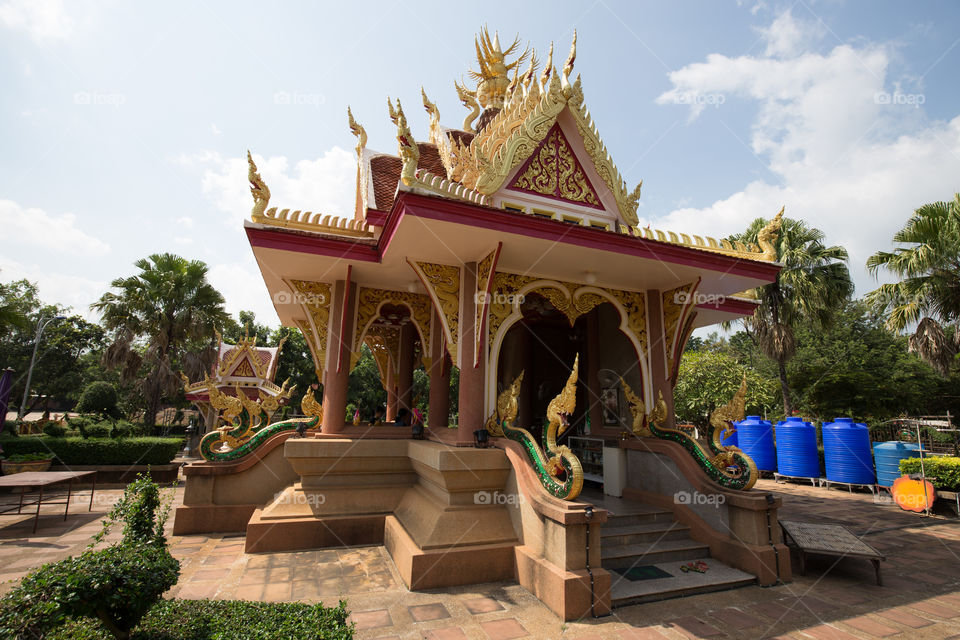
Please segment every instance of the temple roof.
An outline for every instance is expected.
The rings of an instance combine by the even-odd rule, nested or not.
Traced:
[[[771,263],[777,258],[768,237],[779,227],[780,214],[772,222],[758,246],[640,227],[637,215],[642,181],[631,190],[614,163],[585,104],[581,78],[570,79],[577,53],[575,32],[567,59],[559,71],[553,66],[553,44],[540,74],[536,54],[528,50],[518,52],[518,40],[505,49],[485,29],[476,40],[478,71],[470,71],[478,86],[473,91],[455,82],[458,97],[470,112],[459,129],[441,126],[439,110],[421,89],[422,103],[430,118],[426,141],[416,141],[399,100],[388,102],[388,113],[397,128],[397,155],[375,152],[366,147],[367,135],[348,108],[348,124],[357,138],[357,202],[353,219],[296,210],[268,208],[269,193],[248,153],[251,190],[255,202],[251,216],[253,223],[353,241],[378,238],[400,190],[509,211],[519,216],[537,215],[658,243],[678,245],[702,252]]]
[[[184,377],[184,388],[188,399],[195,400],[201,397],[206,397],[208,386],[212,384],[231,394],[233,389],[241,387],[248,393],[257,394],[257,389],[261,389],[271,395],[277,395],[282,389],[274,383],[283,341],[276,347],[257,347],[257,337],[244,336],[235,344],[226,343],[217,332],[217,356],[204,380],[191,383]]]

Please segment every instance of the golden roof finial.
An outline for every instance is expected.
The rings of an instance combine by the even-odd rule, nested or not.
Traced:
[[[397,127],[398,153],[403,163],[400,177],[404,184],[408,186],[414,182],[419,158],[419,148],[410,130],[399,99],[396,102],[396,110],[388,96],[388,106],[391,119]]]
[[[571,88],[569,77],[573,70],[576,57],[576,51],[577,33],[575,29],[569,54],[564,64],[561,79],[561,85],[565,94],[569,95]]]
[[[476,98],[475,92],[468,91],[463,85],[455,81],[455,87],[459,98],[464,106],[472,110],[465,118],[463,124],[463,130],[472,133],[476,131],[473,127],[473,122],[479,117],[481,110]]]
[[[553,51],[554,45],[551,41],[546,63],[540,78],[541,89],[545,90],[548,86],[548,82],[551,75],[553,64]]]
[[[358,139],[358,143],[356,147],[356,150],[358,157],[362,155],[364,149],[367,141],[367,135],[364,128],[359,124],[357,123],[352,114],[350,107],[348,105],[348,125],[351,131]]]
[[[782,224],[782,220],[785,209],[785,205],[772,220],[758,232],[757,238],[759,247],[763,250],[762,259],[770,262],[774,262],[778,259],[777,249],[774,243],[778,236]]]
[[[266,184],[262,179],[252,158],[249,149],[247,153],[248,165],[248,178],[251,194],[254,200],[254,205],[251,211],[252,218],[256,218],[263,215],[269,202],[271,194],[269,189]]]
[[[516,50],[519,44],[519,35],[510,46],[503,50],[499,42],[498,33],[491,39],[489,35],[489,30],[485,25],[475,40],[475,46],[479,71],[469,71],[470,76],[478,82],[476,97],[481,107],[486,108],[502,108],[507,87],[509,83],[509,71],[521,64],[528,54],[527,49],[515,60],[508,64],[505,59]]]
[[[430,123],[433,127],[435,123],[439,123],[440,114],[436,105],[430,101],[425,92],[424,88],[421,85],[421,92],[423,105],[430,117]]]

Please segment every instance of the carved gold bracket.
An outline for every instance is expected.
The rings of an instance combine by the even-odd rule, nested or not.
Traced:
[[[459,266],[413,261],[408,259],[408,264],[412,267],[426,289],[440,318],[444,333],[446,346],[454,366],[459,366],[457,348],[459,324],[459,303],[461,279],[461,270]]]
[[[330,307],[332,302],[331,285],[327,283],[299,280],[290,280],[289,284],[295,295],[295,301],[299,303],[307,315],[308,321],[296,321],[308,343],[315,365],[318,381],[322,383],[327,349]]]
[[[474,367],[478,366],[479,362],[483,339],[483,332],[485,328],[496,266],[502,247],[502,242],[499,242],[494,250],[479,262],[477,266],[475,317],[475,332]]]
[[[693,330],[689,318],[691,310],[695,309],[696,292],[701,280],[699,278],[695,281],[661,293],[664,339],[666,354],[666,367],[665,376],[669,381],[677,364],[685,342],[684,333],[689,337],[689,330]]]

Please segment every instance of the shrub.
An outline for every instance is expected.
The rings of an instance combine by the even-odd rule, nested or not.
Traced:
[[[348,614],[343,601],[336,607],[325,607],[321,604],[255,602],[215,600],[178,600],[161,600],[141,620],[134,637],[140,640],[273,640],[281,638],[285,640],[349,640],[353,638],[353,627],[346,622]],[[68,624],[47,636],[47,640],[105,640],[109,638],[93,621],[81,620]]]
[[[81,430],[82,437],[87,438],[106,438],[110,436],[111,428],[108,424],[102,423],[98,423]]]
[[[956,457],[926,457],[922,460],[926,477],[933,485],[935,489],[956,492],[960,491],[960,458]],[[900,461],[899,466],[902,474],[919,474],[921,470],[920,458],[908,458]]]
[[[127,487],[123,495],[109,515],[102,531],[95,539],[98,543],[116,522],[123,521],[123,538],[116,544],[101,550],[89,550],[76,557],[45,565],[25,577],[21,583],[0,600],[0,634],[5,638],[29,638],[40,637],[72,618],[97,618],[115,638],[125,640],[144,615],[179,578],[179,563],[168,551],[163,531],[170,503],[162,504],[158,485],[142,475]]]
[[[49,422],[43,429],[43,433],[51,437],[65,437],[67,432],[66,428],[57,424],[53,422]]]
[[[120,412],[118,408],[118,394],[114,385],[105,381],[96,381],[89,384],[82,393],[76,409],[78,412],[96,414],[102,417],[120,417]]]
[[[110,426],[109,431],[109,437],[114,438],[119,438],[138,437],[144,435],[144,429],[142,426],[136,425],[124,420],[114,421]]]
[[[43,461],[52,460],[55,456],[50,453],[27,453],[25,454],[13,454],[5,459],[9,462],[22,462]]]
[[[20,437],[18,438],[3,438],[0,442],[8,455],[22,453],[54,453],[56,464],[71,465],[156,465],[171,463],[183,445],[183,440],[179,438],[132,438],[120,440],[106,438],[102,439],[33,437]]]

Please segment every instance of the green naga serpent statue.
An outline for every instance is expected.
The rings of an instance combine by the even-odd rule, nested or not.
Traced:
[[[638,436],[650,436],[676,442],[683,446],[710,478],[723,487],[738,490],[748,490],[755,484],[759,476],[759,472],[754,461],[735,446],[724,446],[721,441],[736,431],[732,421],[744,419],[746,392],[746,377],[729,403],[716,409],[710,416],[711,435],[707,442],[709,450],[681,430],[662,426],[667,416],[667,408],[661,392],[652,411],[648,414],[642,399],[636,395],[621,377],[621,383],[633,417],[632,432]]]
[[[316,401],[311,390],[307,390],[301,402],[301,409],[306,417],[290,419],[270,424],[270,419],[282,403],[289,398],[295,387],[288,388],[285,382],[279,395],[274,397],[261,393],[258,401],[250,399],[239,387],[235,388],[236,396],[230,396],[220,392],[212,382],[207,382],[212,407],[222,412],[223,426],[209,432],[201,439],[199,448],[201,456],[207,461],[230,461],[239,459],[251,453],[272,436],[283,431],[296,431],[300,433],[317,426],[322,419],[322,405]]]
[[[498,397],[496,410],[488,419],[485,428],[494,436],[502,436],[520,443],[524,448],[543,487],[553,496],[566,500],[573,500],[579,496],[583,485],[583,473],[581,463],[566,445],[558,445],[557,440],[569,427],[568,419],[576,407],[576,387],[578,376],[578,355],[569,377],[562,391],[547,406],[548,425],[544,433],[544,447],[540,446],[529,431],[513,425],[518,413],[518,398],[524,373],[520,373],[517,377]]]

